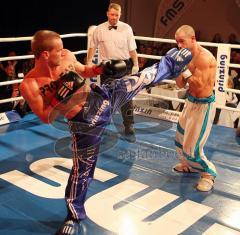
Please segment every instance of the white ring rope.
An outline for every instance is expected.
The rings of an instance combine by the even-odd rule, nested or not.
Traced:
[[[181,103],[185,103],[185,100],[183,99],[171,97],[165,96],[163,95],[149,94],[144,91],[142,91],[138,94],[143,95],[149,97],[162,99],[166,99],[167,97],[167,100],[176,101]]]
[[[16,97],[4,99],[0,100],[0,104],[5,103],[12,102],[16,101],[23,100],[23,97],[21,96],[17,97]]]
[[[229,91],[233,93],[240,94],[240,90],[233,89],[229,88],[225,88],[225,91]]]
[[[31,36],[27,36],[29,37],[16,37],[4,38],[0,38],[0,42],[11,42],[24,41],[28,41],[32,40],[33,37]],[[86,37],[87,35],[87,33],[72,33],[70,34],[66,34],[60,35],[61,38],[65,38],[78,37]]]
[[[235,64],[229,63],[228,65],[229,67],[240,68],[240,65],[239,64]]]
[[[176,41],[172,39],[167,39],[157,38],[147,37],[139,36],[135,36],[135,39],[138,40],[149,41],[158,42],[171,43],[176,44]],[[218,43],[204,42],[198,42],[202,45],[205,46],[214,47],[218,47],[219,45]],[[234,45],[230,44],[223,44],[226,45],[229,47],[229,45],[231,45],[231,48],[239,48],[239,46]]]
[[[0,86],[8,85],[20,83],[24,80],[22,79],[16,79],[16,80],[1,82],[0,81]]]
[[[181,103],[185,103],[185,100],[183,99],[171,97],[160,95],[153,94],[149,94],[143,91],[143,92],[138,93],[141,95],[143,95],[147,97],[157,98],[167,100],[176,101]],[[216,104],[216,107],[219,108],[226,110],[237,112],[240,112],[240,109],[236,109],[236,108],[229,107],[222,105]]]
[[[176,44],[175,40],[171,39],[154,38],[150,37],[135,36],[135,40],[150,41],[154,42],[171,43]],[[175,98],[161,95],[149,94],[145,92],[140,92],[140,95],[144,95],[147,97],[157,98],[167,100],[176,101],[181,103],[185,103],[184,99]],[[13,38],[0,38],[0,42],[8,42],[25,41],[29,41],[33,38],[31,37],[17,37]],[[22,56],[4,57],[0,58],[0,61],[15,60],[30,59],[35,57],[32,55],[24,55]],[[72,34],[67,34],[61,35],[61,38],[81,37],[85,37],[89,35],[86,33],[70,33]],[[4,82],[0,82],[0,86],[21,83],[23,79],[18,79],[16,80]],[[5,99],[0,100],[0,104],[3,103],[21,100],[24,98],[20,96],[21,97],[16,97]],[[223,109],[236,112],[240,112],[240,109],[233,108],[222,105],[217,104],[217,107]],[[199,41],[200,45],[212,47],[219,47],[219,43],[204,42],[200,42]],[[162,57],[161,56],[142,54],[138,54],[139,57],[154,59],[159,59]],[[240,90],[232,89],[225,87],[224,90],[239,94],[240,94]],[[240,48],[239,45],[225,44],[220,44],[226,46],[226,48]],[[228,63],[227,66],[228,67],[240,68],[240,64],[236,64]],[[82,50],[73,52],[75,54],[82,54],[87,53],[87,50]],[[173,80],[164,80],[163,82],[174,84],[177,83]],[[178,113],[180,112],[174,111],[172,111]]]
[[[35,57],[32,55],[24,55],[22,56],[18,56],[2,57],[1,56],[0,61],[3,61],[16,60],[31,59]],[[87,53],[87,50],[82,50],[73,52],[75,54],[83,54]]]
[[[143,54],[138,53],[138,57],[147,58],[152,59],[156,59],[160,60],[162,56],[151,55]]]

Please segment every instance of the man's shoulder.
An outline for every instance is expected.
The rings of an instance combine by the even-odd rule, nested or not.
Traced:
[[[210,50],[207,49],[203,47],[201,47],[201,51],[199,55],[199,59],[207,61],[211,60],[215,60],[215,58]]]
[[[30,91],[32,90],[34,86],[33,84],[36,84],[36,78],[32,76],[34,75],[29,74],[29,75],[27,74],[24,78],[19,87],[21,92],[25,92]]]
[[[106,27],[107,27],[108,23],[107,21],[104,22],[97,25],[96,30],[102,29]]]
[[[62,52],[63,56],[68,57],[68,56],[72,56],[73,53],[69,50],[67,49],[63,49],[63,54]]]
[[[120,27],[124,27],[130,29],[132,29],[132,27],[128,24],[124,22],[120,21],[119,20],[118,24]]]
[[[63,59],[61,65],[62,66],[64,67],[66,64],[71,64],[75,62],[76,61],[76,57],[75,57],[74,53],[67,49],[63,49],[62,57]]]
[[[24,79],[27,78],[32,78],[37,76],[37,72],[35,68],[35,67],[31,69],[28,73],[24,75]]]
[[[203,49],[197,59],[197,64],[207,68],[208,67],[215,67],[216,65],[216,60],[212,53],[208,50],[204,48]]]

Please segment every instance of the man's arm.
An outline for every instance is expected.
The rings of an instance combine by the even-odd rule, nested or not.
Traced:
[[[100,66],[92,64],[93,65],[84,65],[79,62],[76,60],[74,63],[74,65],[76,72],[80,74],[81,76],[85,78],[89,78],[94,77],[102,73],[102,68]]]
[[[87,78],[92,77],[94,77],[100,74],[104,74],[113,78],[117,76],[119,77],[124,75],[121,74],[126,74],[126,64],[123,60],[111,61],[112,60],[103,61],[100,63],[96,65],[84,65],[79,62],[76,60],[75,59],[74,66],[77,73],[78,73],[83,77]]]
[[[73,63],[73,66],[76,72],[80,74],[83,77],[88,78],[93,77],[101,73],[100,70],[96,69],[96,65],[90,65],[92,66],[86,65],[84,65],[78,61],[76,57],[73,52],[69,51],[70,50],[65,50],[66,55],[67,59]]]
[[[176,80],[176,85],[180,88],[182,88],[186,86],[187,82],[187,79],[186,81],[182,75],[181,75],[177,77]]]
[[[20,90],[21,94],[24,98],[30,107],[33,112],[45,123],[51,123],[58,116],[59,112],[58,110],[54,109],[53,108],[50,104],[48,105],[44,104],[44,102],[39,90],[38,84],[32,79],[28,79],[28,81],[23,81],[20,86]]]
[[[210,74],[210,68],[208,60],[204,59],[198,60],[200,61],[196,66],[195,70],[191,73],[187,68],[188,72],[184,75],[184,71],[176,80],[176,82],[177,86],[181,88],[186,86],[187,82],[191,87],[195,87],[199,89],[204,89],[204,88],[208,82],[208,78]]]
[[[92,65],[93,56],[94,56],[96,50],[94,49],[96,48],[89,48],[87,54],[87,65]]]
[[[84,65],[78,61],[77,62],[76,56],[74,60],[74,65],[75,71],[81,75],[82,77],[87,78],[94,77],[102,73],[102,71],[98,66],[93,64],[89,65]]]
[[[132,74],[134,74],[138,72],[139,71],[138,58],[136,50],[131,50],[133,51],[129,51],[130,56],[133,62]]]

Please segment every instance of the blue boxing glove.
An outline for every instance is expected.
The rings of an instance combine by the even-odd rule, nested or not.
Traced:
[[[189,71],[186,66],[187,66],[192,59],[192,55],[189,49],[185,48],[183,48],[179,50],[177,48],[173,48],[167,52],[166,57],[170,57],[172,60],[174,64],[173,68],[172,69],[172,73],[174,77],[177,77],[182,73],[183,76],[186,81],[191,75],[190,69]]]
[[[147,87],[152,87],[158,84],[162,81],[166,79],[172,79],[177,77],[182,73],[186,72],[186,67],[192,59],[192,55],[190,51],[188,49],[184,49],[178,50],[177,48],[173,48],[167,52],[165,56],[162,56],[159,62],[154,64],[150,67],[148,67],[141,71],[138,76],[142,79],[146,86]]]
[[[175,58],[177,54],[179,51],[177,48],[173,48],[169,50],[166,54],[166,56],[170,56],[174,58]]]

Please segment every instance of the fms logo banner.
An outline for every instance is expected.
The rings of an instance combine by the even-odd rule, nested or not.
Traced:
[[[164,37],[168,32],[178,21],[184,14],[194,1],[195,0],[183,0],[185,1],[177,0],[171,0],[169,1],[160,1],[158,8],[156,20],[155,25],[155,31],[154,36],[157,37]]]

